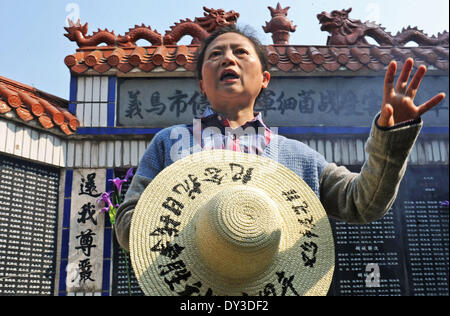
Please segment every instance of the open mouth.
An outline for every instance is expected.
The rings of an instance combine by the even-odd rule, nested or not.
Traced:
[[[221,75],[220,77],[220,81],[229,82],[233,81],[237,79],[239,79],[239,75],[235,72],[232,70],[224,70]]]
[[[317,18],[319,21],[319,23],[326,23],[332,21],[331,15],[330,17],[328,14],[329,13],[323,12],[319,14],[317,14]]]
[[[323,13],[317,15],[318,21],[319,19],[319,24],[321,24],[321,29],[322,31],[326,30],[331,23],[332,22],[332,18],[325,12],[321,12]]]

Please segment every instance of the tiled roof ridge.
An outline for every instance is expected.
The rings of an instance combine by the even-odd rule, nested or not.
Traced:
[[[415,59],[415,68],[421,65],[432,66],[439,70],[448,71],[448,46],[428,46],[410,47],[363,45],[337,45],[333,46],[315,45],[295,45],[273,44],[264,46],[267,52],[269,64],[274,68],[282,72],[310,72],[314,71],[329,72],[334,72],[340,68],[354,72],[365,69],[372,71],[381,71],[391,60],[395,60],[401,65],[409,56]],[[158,66],[169,72],[181,68],[190,71],[194,71],[196,54],[199,45],[168,45],[166,46],[144,46],[129,48],[107,47],[86,47],[65,58],[65,63],[72,72],[79,75],[91,70],[100,74],[110,71],[127,73],[134,69],[144,72],[150,72]]]
[[[4,114],[14,110],[17,116],[22,120],[26,122],[36,119],[44,129],[51,129],[56,126],[66,135],[71,135],[75,133],[77,128],[80,124],[76,117],[67,110],[68,101],[35,88],[25,84],[0,76],[0,114]]]
[[[34,94],[41,97],[46,100],[57,104],[62,107],[68,108],[69,101],[65,99],[51,94],[29,85],[16,81],[12,79],[1,76],[0,77],[0,84],[4,83],[10,86],[13,86],[17,88]]]

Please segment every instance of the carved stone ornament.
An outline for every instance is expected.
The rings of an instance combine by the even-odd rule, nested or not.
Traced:
[[[227,12],[222,9],[214,10],[216,9],[208,9],[207,7],[203,7],[204,11],[204,17],[197,17],[193,22],[190,19],[182,20],[171,27],[171,30],[166,31],[163,41],[165,45],[175,45],[183,36],[188,35],[193,36],[192,44],[197,44],[199,43],[219,28],[228,26],[235,25],[240,14],[232,10]]]
[[[262,26],[265,33],[272,33],[273,44],[282,44],[286,45],[290,43],[289,42],[290,32],[296,32],[296,25],[293,25],[293,22],[287,19],[287,13],[290,7],[282,8],[281,7],[280,3],[278,3],[276,8],[268,7],[271,13],[272,18],[270,22],[266,22],[266,26]]]
[[[204,7],[205,12],[203,17],[198,17],[193,21],[188,19],[175,23],[163,36],[155,30],[150,27],[143,24],[140,26],[136,25],[123,35],[116,36],[113,31],[99,29],[91,35],[87,35],[88,29],[88,23],[82,25],[79,19],[76,23],[68,19],[69,26],[64,28],[67,33],[63,35],[78,44],[79,48],[94,47],[104,43],[108,46],[121,47],[135,47],[138,40],[145,39],[155,46],[168,45],[176,45],[179,40],[185,35],[189,35],[193,37],[192,44],[198,44],[210,34],[219,28],[236,24],[239,14],[232,10],[227,12],[222,9],[211,9]]]
[[[372,38],[381,46],[403,46],[412,40],[421,46],[431,46],[448,45],[448,32],[438,33],[437,37],[433,36],[429,36],[417,28],[409,26],[405,29],[395,35],[385,31],[385,28],[380,25],[370,21],[362,22],[359,20],[355,20],[348,18],[352,8],[345,10],[335,10],[330,13],[324,11],[316,16],[321,24],[321,30],[329,32],[332,35],[327,38],[327,45],[370,45],[365,38],[367,36]]]

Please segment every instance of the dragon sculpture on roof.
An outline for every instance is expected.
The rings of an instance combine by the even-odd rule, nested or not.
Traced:
[[[162,45],[162,36],[158,32],[151,29],[152,28],[143,24],[140,26],[136,25],[123,35],[115,36],[114,31],[110,31],[107,29],[103,30],[99,29],[91,35],[87,35],[88,27],[88,22],[82,25],[79,19],[76,23],[68,19],[69,27],[63,27],[68,32],[64,35],[70,40],[76,42],[80,48],[96,46],[104,42],[108,46],[130,47],[134,47],[139,39],[146,39],[153,45]]]
[[[116,37],[114,31],[102,30],[98,29],[98,31],[89,36],[86,35],[88,30],[88,22],[82,25],[79,18],[75,24],[72,20],[68,19],[69,26],[63,28],[68,32],[64,35],[71,41],[76,41],[79,47],[96,46],[102,43],[104,43],[110,46],[114,46]]]
[[[218,28],[235,24],[240,14],[232,10],[227,12],[222,9],[211,9],[204,7],[205,12],[203,17],[197,17],[193,22],[190,19],[182,20],[174,25],[167,31],[164,37],[155,30],[152,30],[150,26],[141,25],[141,26],[136,25],[123,35],[116,36],[113,31],[99,29],[91,35],[87,35],[88,29],[88,23],[82,25],[79,19],[75,24],[72,20],[68,20],[69,26],[64,28],[68,33],[64,34],[68,39],[77,43],[80,48],[93,47],[97,46],[103,43],[108,46],[127,47],[135,47],[138,40],[145,39],[155,46],[164,45],[176,45],[179,40],[185,35],[189,35],[193,37],[192,44],[197,44]]]
[[[207,7],[203,7],[204,11],[204,17],[197,17],[193,22],[190,19],[182,20],[171,27],[166,33],[163,40],[164,44],[171,45],[175,45],[183,36],[188,35],[193,36],[192,44],[198,44],[212,33],[219,28],[236,24],[239,15],[240,14],[232,10],[228,12],[222,9],[214,10],[216,9],[208,9]]]
[[[352,8],[345,10],[335,10],[330,13],[324,11],[316,16],[321,24],[321,30],[329,32],[332,35],[327,38],[327,45],[370,45],[365,38],[367,36],[372,38],[381,46],[403,46],[409,42],[412,41],[422,46],[427,46],[448,45],[448,32],[439,33],[437,37],[433,36],[430,37],[422,31],[410,26],[395,35],[385,31],[385,28],[378,24],[368,21],[363,23],[359,20],[355,20],[348,18]]]

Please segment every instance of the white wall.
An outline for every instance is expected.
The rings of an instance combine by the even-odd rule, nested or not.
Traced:
[[[108,86],[108,76],[87,76],[85,77],[78,77],[77,96],[77,103],[76,116],[80,122],[81,127],[107,127],[107,108]]]

